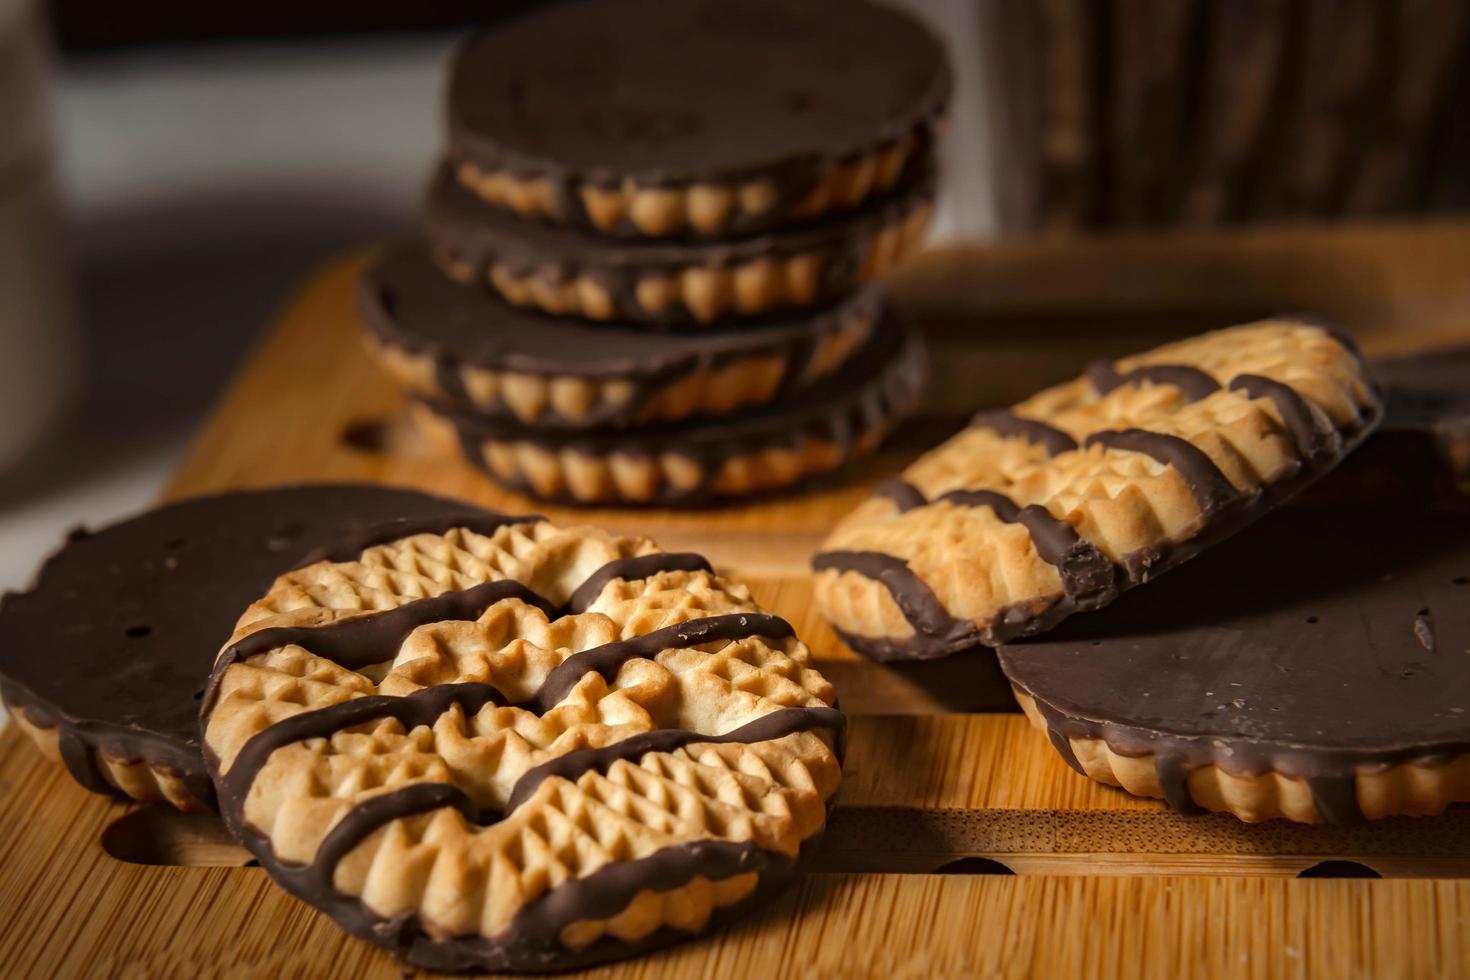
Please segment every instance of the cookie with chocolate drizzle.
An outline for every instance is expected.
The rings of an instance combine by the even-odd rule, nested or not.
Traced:
[[[1380,400],[1352,346],[1320,324],[1276,319],[1217,331],[1117,361],[1096,363],[1082,377],[1039,393],[1009,410],[980,413],[966,429],[888,481],[837,526],[814,560],[817,601],[825,616],[854,648],[878,659],[928,658],[1044,632],[1074,613],[1097,609],[1239,530],[1330,469],[1372,431],[1381,416]]]
[[[686,938],[750,905],[790,879],[805,848],[819,834],[840,779],[841,716],[832,690],[786,622],[759,609],[744,587],[716,576],[700,555],[661,553],[651,540],[490,515],[354,544],[282,577],[242,616],[237,634],[221,653],[202,704],[204,750],[226,823],[278,883],[352,931],[432,969],[551,970],[599,962]]]

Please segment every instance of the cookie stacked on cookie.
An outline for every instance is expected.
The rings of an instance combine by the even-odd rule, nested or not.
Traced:
[[[433,438],[511,487],[545,499],[577,503],[687,503],[772,490],[833,469],[874,446],[917,398],[924,376],[923,347],[873,283],[917,247],[927,224],[935,187],[935,140],[951,82],[942,46],[922,25],[888,7],[842,0],[737,0],[663,4],[649,0],[582,0],[541,9],[471,39],[457,53],[449,88],[447,152],[427,192],[425,241],[385,253],[365,279],[364,317],[371,346],[390,373],[414,395],[415,417]]]
[[[817,604],[852,647],[880,659],[931,658],[981,646],[993,647],[1023,709],[1074,771],[1133,793],[1162,798],[1180,812],[1226,811],[1248,821],[1348,822],[1397,815],[1427,815],[1470,799],[1470,590],[1470,524],[1464,504],[1438,505],[1427,440],[1412,441],[1413,468],[1391,437],[1371,435],[1384,414],[1382,397],[1350,342],[1318,323],[1282,318],[1209,333],[1087,370],[1006,410],[983,412],[959,435],[922,457],[840,522],[815,560]],[[1450,446],[1463,423],[1464,378],[1452,356],[1390,369],[1412,383],[1397,395],[1399,421]],[[1389,460],[1388,472],[1327,478],[1304,505],[1289,502],[1371,437],[1368,461]]]

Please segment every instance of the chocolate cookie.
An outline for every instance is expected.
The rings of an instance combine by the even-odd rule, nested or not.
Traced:
[[[18,723],[84,787],[94,792],[169,803],[187,811],[213,806],[213,795],[199,752],[197,708],[210,663],[231,632],[241,609],[279,574],[324,545],[353,537],[370,526],[467,513],[469,505],[406,490],[364,485],[319,485],[223,494],[172,504],[96,532],[78,530],[41,568],[31,589],[0,600],[0,691]]]
[[[1226,810],[1249,822],[1280,817],[1315,823],[1437,813],[1453,802],[1470,799],[1470,516],[1395,509],[1292,506],[1146,591],[1125,597],[1105,611],[1073,621],[1047,637],[1000,647],[1000,662],[1025,709],[1073,769],[1136,794],[1163,798],[1179,811]]]
[[[459,410],[512,419],[532,426],[575,429],[669,422],[700,415],[717,415],[764,404],[807,386],[835,370],[868,341],[884,308],[876,286],[859,291],[816,313],[773,317],[741,324],[740,329],[701,333],[671,333],[628,330],[516,309],[489,292],[456,284],[442,276],[422,249],[410,246],[391,251],[367,274],[362,308],[370,342],[384,366],[411,391]]]
[[[557,315],[575,315],[594,320],[624,320],[671,329],[705,325],[729,316],[747,316],[832,303],[855,287],[881,276],[919,247],[930,216],[934,185],[932,169],[864,208],[817,223],[744,238],[704,242],[614,241],[587,232],[536,225],[488,205],[466,189],[443,167],[429,190],[424,228],[446,273],[462,282],[486,282],[513,304]]]
[[[991,645],[1048,629],[1075,612],[1096,609],[1238,530],[1336,464],[1372,430],[1380,416],[1379,401],[1354,350],[1321,326],[1285,320],[1252,324],[1202,335],[1113,363],[1095,363],[1082,378],[1046,390],[1006,411],[984,412],[965,430],[874,490],[875,495],[840,523],[815,559],[817,602],[829,621],[857,650],[880,659],[936,657],[979,644]]]
[[[943,46],[924,26],[897,10],[856,0],[603,0],[550,5],[470,39],[460,50],[453,69],[448,111],[451,150],[461,181],[488,202],[530,218],[616,236],[723,236],[754,233],[854,207],[895,187],[909,170],[926,162],[952,84]]]
[[[854,457],[872,451],[896,422],[916,405],[926,376],[926,359],[917,333],[889,318],[880,324],[878,334],[842,370],[805,390],[765,407],[715,420],[649,426],[637,429],[570,432],[543,429],[418,403],[414,417],[428,436],[449,452],[458,451],[500,483],[539,498],[575,504],[693,504],[784,488],[839,468]]]
[[[214,670],[202,707],[205,752],[226,823],[280,885],[328,914],[354,934],[392,948],[425,968],[546,971],[605,961],[686,938],[750,906],[790,880],[800,855],[821,830],[840,779],[841,716],[832,690],[787,622],[762,611],[744,587],[715,576],[699,555],[661,553],[651,540],[532,520],[464,529],[451,520],[283,575],[249,610]]]

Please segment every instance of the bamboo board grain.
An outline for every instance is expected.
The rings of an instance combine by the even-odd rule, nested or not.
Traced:
[[[399,401],[355,343],[353,284],[363,256],[336,262],[307,283],[222,397],[169,486],[168,496],[303,480],[362,479],[417,486],[508,510],[529,510],[653,534],[668,548],[698,550],[750,581],[762,603],[791,620],[837,685],[852,720],[845,784],[812,876],[757,919],[682,948],[600,971],[606,977],[1074,975],[1078,976],[1470,976],[1470,811],[1332,831],[1275,823],[1251,828],[1224,817],[1186,818],[1075,776],[1008,706],[993,662],[981,656],[890,669],[858,661],[813,612],[805,561],[833,519],[863,496],[868,485],[958,424],[964,414],[1073,372],[1087,359],[1280,306],[1332,315],[1354,328],[1370,352],[1411,350],[1470,336],[1470,224],[1418,228],[1293,229],[1223,238],[1021,244],[1004,250],[950,249],[916,265],[896,284],[902,301],[930,327],[940,369],[924,416],[854,472],[797,496],[709,512],[550,509],[497,489],[463,464],[433,456],[401,424]],[[20,976],[398,976],[401,965],[273,887],[212,820],[111,803],[82,792],[11,729],[0,734],[0,974]],[[1296,880],[1295,875],[1326,860],[1350,861],[1393,880]]]

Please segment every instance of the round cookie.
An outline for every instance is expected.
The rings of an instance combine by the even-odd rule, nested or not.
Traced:
[[[869,339],[884,308],[877,286],[861,290],[816,313],[774,317],[742,324],[739,329],[694,334],[628,330],[520,310],[488,292],[449,282],[420,248],[404,246],[389,253],[365,276],[362,312],[370,343],[382,364],[409,390],[459,410],[505,418],[537,427],[577,429],[671,422],[701,415],[719,415],[763,404],[804,387],[836,370]]]
[[[1452,802],[1470,801],[1470,526],[1465,513],[1436,515],[1402,508],[1291,506],[1154,586],[1043,637],[1001,646],[999,659],[1027,713],[1075,770],[1135,794],[1163,798],[1181,812],[1228,810],[1246,822],[1277,818],[1332,823],[1439,812]]]
[[[533,520],[476,530],[444,525],[283,575],[245,614],[215,668],[201,709],[205,751],[226,823],[281,886],[330,915],[348,930],[432,969],[554,970],[603,961],[689,937],[757,902],[789,880],[805,847],[820,833],[840,779],[841,718],[834,693],[786,622],[759,609],[744,587],[717,577],[699,555],[660,553],[652,541]]]
[[[877,659],[928,658],[1045,631],[1075,612],[1096,609],[1235,532],[1331,468],[1375,427],[1382,410],[1356,353],[1326,328],[1298,321],[1276,320],[1220,330],[1118,361],[1095,363],[1082,378],[1043,391],[1007,411],[982,413],[962,432],[922,457],[840,522],[814,560],[817,602],[824,615],[854,648]]]
[[[447,110],[451,151],[461,180],[488,202],[534,220],[586,229],[605,236],[714,237],[756,233],[854,207],[897,186],[907,172],[926,163],[952,84],[943,46],[925,27],[896,9],[854,0],[691,0],[675,4],[646,0],[604,0],[550,5],[474,37],[459,50],[452,72]]]
[[[874,449],[900,419],[917,406],[928,370],[923,347],[917,332],[889,318],[879,324],[878,333],[843,369],[810,387],[768,406],[718,419],[690,421],[623,430],[568,432],[523,426],[509,421],[451,411],[425,402],[414,404],[414,418],[427,437],[447,452],[458,452],[501,484],[542,499],[573,504],[690,505],[787,488],[806,479],[831,472]]]
[[[29,591],[5,595],[0,604],[0,693],[18,723],[87,790],[145,801],[165,801],[187,811],[212,807],[214,796],[199,753],[197,707],[212,659],[230,634],[241,609],[279,574],[325,546],[355,537],[371,527],[475,512],[469,505],[412,491],[377,486],[321,484],[207,496],[165,506],[98,531],[76,530],[63,548],[44,563]]]
[[[488,205],[464,188],[446,168],[441,168],[428,193],[424,229],[446,274],[460,282],[486,283],[511,303],[559,316],[577,316],[599,321],[621,320],[664,329],[692,329],[730,317],[742,317],[833,303],[855,287],[882,276],[918,249],[928,224],[934,192],[934,172],[928,170],[889,195],[861,209],[813,224],[736,239],[702,242],[614,241],[583,231],[537,225]]]

